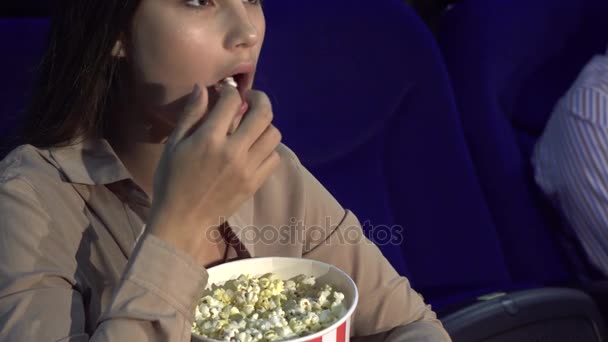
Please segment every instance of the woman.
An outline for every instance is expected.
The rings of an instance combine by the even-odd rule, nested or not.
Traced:
[[[364,236],[356,216],[343,208],[308,172],[289,149],[280,143],[281,135],[272,124],[272,109],[266,94],[250,89],[266,28],[260,1],[218,0],[110,0],[98,1],[66,0],[57,5],[39,87],[33,99],[22,145],[9,154],[0,165],[0,242],[0,340],[139,341],[189,341],[194,305],[207,282],[207,267],[236,258],[268,256],[304,257],[334,264],[350,274],[357,283],[361,300],[353,318],[353,334],[367,341],[450,341],[432,310]],[[236,81],[238,90],[228,84]]]

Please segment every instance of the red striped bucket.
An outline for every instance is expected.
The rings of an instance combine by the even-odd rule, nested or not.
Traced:
[[[351,316],[347,316],[345,321],[341,323],[337,322],[338,326],[334,328],[335,327],[328,327],[327,332],[321,331],[322,336],[316,337],[303,337],[302,339],[298,339],[297,341],[320,342],[346,342],[350,340],[350,336]]]
[[[347,313],[332,325],[316,333],[310,335],[282,341],[289,342],[345,342],[350,341],[351,319],[358,302],[358,292],[354,281],[344,272],[335,266],[314,260],[299,258],[275,257],[267,257],[265,258],[257,258],[243,259],[216,266],[209,269],[208,288],[213,284],[221,285],[226,281],[238,278],[242,274],[246,273],[255,276],[260,276],[267,273],[273,273],[285,280],[301,274],[315,277],[318,284],[328,284],[338,291],[342,292],[345,296],[344,301],[347,305]],[[193,341],[220,342],[220,341],[199,336],[193,334]]]

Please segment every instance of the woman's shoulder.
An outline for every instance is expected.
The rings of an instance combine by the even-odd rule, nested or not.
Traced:
[[[25,144],[15,148],[4,157],[0,162],[0,187],[8,183],[18,180],[37,185],[42,184],[48,184],[49,181],[55,180],[60,181],[61,179],[59,169],[52,159],[48,149],[42,149],[31,145]]]
[[[28,222],[46,221],[50,219],[44,198],[48,197],[48,201],[58,201],[58,194],[52,190],[53,185],[51,173],[52,166],[46,162],[39,149],[30,145],[21,145],[9,152],[0,162],[0,217],[4,218],[3,222],[0,222],[6,234],[11,234],[28,226]],[[41,196],[41,194],[50,194],[50,196]]]
[[[78,249],[84,224],[77,220],[81,217],[73,213],[79,213],[83,210],[75,205],[77,197],[74,190],[70,190],[61,180],[58,170],[48,158],[48,151],[29,145],[23,145],[14,149],[0,161],[0,229],[3,235],[4,248],[0,249],[0,268],[11,271],[3,276],[11,282],[11,277],[35,271],[32,267],[42,267],[47,271],[52,268],[56,272],[61,272],[62,276],[71,277],[75,274],[75,261],[74,256]],[[64,270],[69,266],[69,272]]]
[[[67,182],[57,162],[53,159],[51,149],[40,148],[30,145],[22,145],[15,148],[0,161],[0,217],[4,218],[0,225],[6,236],[20,236],[26,232],[32,236],[39,237],[49,235],[61,234],[63,239],[72,238],[75,232],[80,232],[87,223],[83,213],[83,199],[73,184]]]
[[[31,145],[22,145],[15,148],[4,157],[0,162],[0,193],[13,197],[18,196],[36,196],[36,198],[42,198],[46,201],[58,201],[66,188],[62,178],[61,173],[57,165],[51,157],[49,149],[41,149]]]
[[[301,174],[301,168],[303,167],[297,155],[289,147],[282,143],[277,146],[275,150],[281,158],[281,162],[270,178],[259,191],[264,192],[267,190],[271,192],[276,192],[276,187],[292,188],[297,187]]]
[[[281,143],[277,146],[276,150],[283,160],[283,161],[287,161],[289,163],[293,163],[298,164],[300,163],[299,159],[296,154],[293,150],[283,143]]]

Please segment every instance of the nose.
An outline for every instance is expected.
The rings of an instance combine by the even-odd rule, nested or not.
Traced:
[[[239,8],[235,8],[231,11],[232,13],[230,20],[230,27],[226,39],[226,49],[233,50],[231,49],[250,48],[256,45],[259,40],[259,35],[258,28],[255,26],[245,8],[241,5]]]

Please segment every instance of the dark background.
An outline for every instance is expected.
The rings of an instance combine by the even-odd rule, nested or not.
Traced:
[[[50,12],[50,5],[51,1],[47,0],[39,0],[33,3],[27,3],[21,0],[17,1],[13,0],[3,0],[0,4],[0,16],[5,17],[40,17],[47,16]]]

